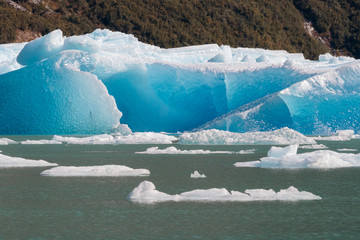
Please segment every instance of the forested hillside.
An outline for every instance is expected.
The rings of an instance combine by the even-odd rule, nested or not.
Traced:
[[[307,58],[316,59],[318,55],[329,51],[333,54],[343,54],[360,58],[360,0],[249,0],[245,1],[237,0],[93,0],[64,0],[60,1],[40,0],[22,0],[16,1],[0,0],[0,43],[27,41],[56,29],[60,28],[66,35],[82,34],[90,32],[97,28],[104,28],[133,34],[141,41],[167,48],[210,43],[225,44],[234,47],[257,47],[271,49],[284,49],[290,52],[303,52]],[[305,21],[316,29],[311,35],[304,28]]]

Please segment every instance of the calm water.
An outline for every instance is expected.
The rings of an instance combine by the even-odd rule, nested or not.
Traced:
[[[265,155],[271,146],[188,146],[176,145],[180,149],[203,149],[236,151],[255,148],[257,153],[248,155],[228,154],[196,155],[146,155],[133,153],[155,145],[111,145],[93,146],[71,145],[17,145],[0,146],[3,154],[34,159],[42,159],[62,165],[91,165],[120,164],[135,168],[148,168],[152,174],[148,177],[89,177],[65,178],[43,177],[38,174],[46,168],[0,169],[0,239],[69,239],[73,240],[90,239],[360,239],[360,168],[353,168],[329,170],[316,170],[312,169],[290,170],[247,168],[234,168],[233,163],[240,161],[257,160]],[[173,202],[150,205],[135,204],[125,198],[142,180],[152,181],[159,190],[170,194],[174,194],[195,189],[203,189],[215,187],[241,191],[254,188],[261,188],[278,190],[292,186],[321,196],[323,200],[292,202],[254,202],[208,203]],[[322,142],[333,150],[341,148],[351,148],[360,149],[360,140],[354,140],[349,142]],[[208,177],[204,179],[191,179],[190,175],[195,169]],[[10,137],[15,140],[31,138],[29,137]],[[170,145],[158,145],[163,149]]]

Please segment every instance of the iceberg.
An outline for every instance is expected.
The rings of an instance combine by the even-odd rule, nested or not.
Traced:
[[[292,54],[285,51],[275,51],[262,49],[234,48],[213,44],[166,49],[139,42],[133,35],[98,29],[91,33],[80,36],[64,37],[61,30],[56,30],[42,37],[27,43],[0,45],[0,87],[2,91],[0,99],[0,134],[108,134],[130,128],[133,132],[168,132],[172,133],[213,129],[235,132],[271,131],[287,127],[304,134],[330,134],[342,129],[352,130],[357,134],[360,130],[360,96],[360,61],[347,57],[320,56],[319,61],[305,60],[302,54]]]
[[[299,190],[292,186],[287,189],[280,190],[278,193],[273,190],[255,189],[246,190],[244,193],[237,191],[232,191],[230,192],[224,188],[200,189],[173,195],[158,191],[153,183],[148,181],[142,181],[128,196],[129,200],[137,203],[146,204],[151,204],[170,201],[179,202],[183,201],[187,202],[191,201],[200,202],[238,202],[261,201],[288,201],[311,200],[320,200],[320,197],[309,192]]]
[[[46,161],[42,160],[36,160],[26,159],[19,157],[13,157],[2,154],[0,154],[0,168],[15,168],[34,167],[46,167],[55,166],[59,165],[55,163],[50,163]]]
[[[298,154],[297,155],[297,151],[298,145],[291,145],[283,148],[279,147],[271,147],[268,153],[268,156],[262,158],[258,161],[238,162],[233,165],[236,167],[249,167],[272,168],[309,168],[328,169],[333,168],[356,167],[360,167],[360,154],[344,153],[339,153],[334,151],[328,150],[320,150]]]
[[[78,166],[80,167],[72,166],[60,166],[49,169],[39,173],[43,176],[62,177],[117,177],[140,176],[150,176],[150,171],[146,169],[134,169],[126,166],[120,165],[103,165],[101,166]]]

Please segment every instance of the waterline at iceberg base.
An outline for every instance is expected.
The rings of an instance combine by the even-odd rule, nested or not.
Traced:
[[[0,83],[1,92],[0,101],[0,134],[92,134],[109,133],[119,131],[129,133],[130,131],[177,132],[211,129],[227,130],[233,132],[268,131],[288,127],[304,134],[328,134],[343,129],[349,129],[358,133],[360,129],[360,61],[347,57],[333,57],[328,54],[320,56],[319,61],[305,60],[302,54],[291,54],[284,51],[273,51],[261,49],[233,48],[213,44],[169,49],[164,49],[139,42],[134,36],[107,30],[96,30],[92,33],[81,36],[63,37],[61,30],[55,30],[47,35],[25,44],[4,44],[0,47]]]

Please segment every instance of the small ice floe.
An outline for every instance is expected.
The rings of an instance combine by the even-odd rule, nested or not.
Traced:
[[[18,157],[13,157],[1,154],[0,155],[0,168],[14,168],[33,167],[42,167],[55,166],[59,165],[55,163],[50,163],[46,161],[42,160],[36,160],[26,159]]]
[[[17,142],[8,138],[0,138],[0,145],[1,145],[16,144]]]
[[[280,129],[268,132],[255,132],[237,133],[225,131],[214,129],[195,132],[184,133],[180,135],[179,140],[179,144],[193,144],[216,145],[218,144],[223,145],[250,145],[254,144],[261,145],[276,144],[276,145],[299,144],[316,144],[316,141],[314,139],[307,137],[300,133],[294,130],[285,127],[285,128]]]
[[[299,146],[299,148],[304,149],[327,149],[328,147],[326,145],[322,144],[313,144],[311,145],[305,145]]]
[[[148,181],[143,181],[126,197],[131,201],[144,204],[150,204],[154,203],[172,201],[176,202],[185,201],[208,202],[229,202],[268,201],[287,201],[310,200],[320,200],[320,197],[309,192],[299,190],[292,186],[287,189],[281,190],[278,193],[273,190],[257,189],[246,190],[244,193],[237,191],[229,191],[224,188],[198,189],[179,194],[173,195],[158,191],[153,183]]]
[[[238,152],[235,153],[239,154],[254,154],[256,150],[254,149],[249,149],[245,150],[241,150]]]
[[[85,145],[106,144],[171,144],[177,141],[177,137],[171,136],[166,134],[151,132],[137,132],[129,134],[125,135],[117,134],[112,135],[108,134],[97,135],[86,137],[67,137],[55,135],[52,140],[63,142],[69,144],[81,144]]]
[[[355,152],[359,150],[355,149],[341,148],[343,149],[337,149],[337,151],[346,152]]]
[[[339,153],[334,151],[326,150],[319,150],[311,152],[301,153],[303,154],[297,154],[298,145],[292,145],[283,148],[279,147],[271,147],[268,153],[268,156],[260,159],[260,161],[238,162],[233,165],[236,167],[249,167],[272,168],[335,168],[352,167],[356,167],[360,166],[360,154],[346,153]]]
[[[197,171],[194,171],[194,173],[191,173],[190,176],[192,178],[206,178],[206,175],[205,174],[201,174]]]
[[[334,134],[328,136],[324,136],[310,137],[315,140],[328,141],[348,141],[352,139],[356,139],[360,138],[360,136],[354,134],[354,130],[339,130],[334,133]]]
[[[25,141],[21,141],[20,143],[24,145],[40,145],[45,144],[43,145],[48,144],[62,144],[62,142],[54,140],[27,140]]]
[[[39,173],[44,176],[65,177],[84,177],[88,176],[95,177],[117,177],[122,176],[120,177],[131,176],[148,176],[150,173],[150,171],[146,169],[134,169],[126,166],[120,165],[104,165],[100,166],[61,166],[49,169]]]
[[[160,149],[157,147],[151,147],[146,150],[147,151],[139,152],[135,152],[138,154],[230,154],[233,152],[229,151],[214,151],[198,149],[196,150],[180,150],[173,146],[171,146],[169,147],[164,149]]]

